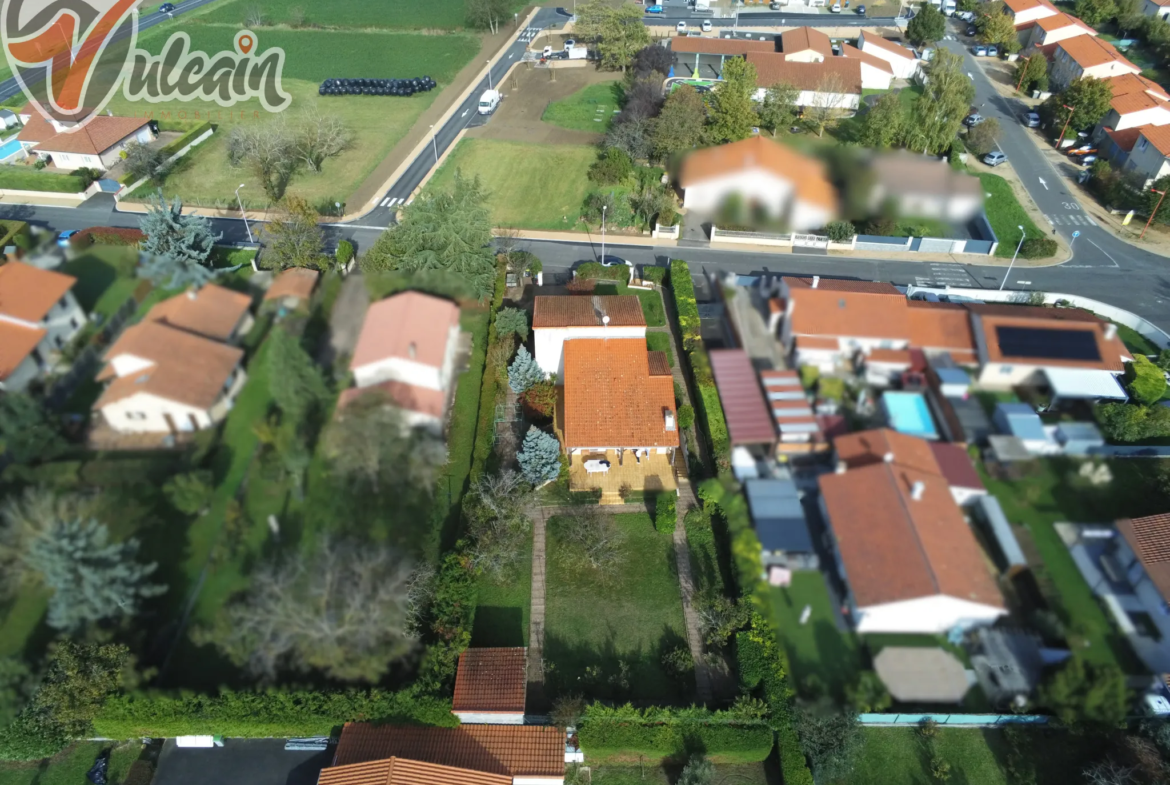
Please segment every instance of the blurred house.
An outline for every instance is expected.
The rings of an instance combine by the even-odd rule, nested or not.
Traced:
[[[862,89],[888,90],[895,76],[893,65],[885,59],[876,56],[869,52],[863,51],[849,44],[843,43],[839,45],[840,57],[858,60],[861,64]]]
[[[1041,19],[1054,16],[1060,13],[1052,3],[1047,0],[1005,0],[1005,6],[1003,12],[1011,16],[1018,32],[1029,29]]]
[[[983,207],[983,191],[980,181],[974,176],[953,170],[946,161],[903,152],[877,156],[871,165],[875,175],[875,184],[871,194],[870,209],[875,213],[892,200],[899,215],[927,218],[963,224],[975,217]]]
[[[921,67],[923,62],[913,50],[883,38],[875,32],[863,30],[859,35],[857,47],[861,52],[886,61],[891,67],[895,78],[904,79],[909,79],[916,75]]]
[[[1170,15],[1170,0],[1144,0],[1141,11],[1144,15],[1164,19]]]
[[[1023,37],[1026,55],[1031,55],[1039,52],[1051,60],[1058,42],[1084,35],[1098,36],[1098,32],[1074,16],[1058,12],[1054,14],[1037,19],[1026,35]]]
[[[837,191],[828,179],[824,165],[762,135],[690,153],[683,163],[679,179],[684,195],[684,206],[689,210],[712,214],[727,204],[730,198],[738,198],[748,210],[763,212],[769,219],[783,222],[791,231],[806,231],[822,227],[837,215]]]
[[[1076,79],[1083,76],[1105,79],[1126,74],[1139,74],[1141,69],[1122,55],[1113,45],[1096,37],[1085,35],[1060,41],[1056,46],[1049,72],[1050,86],[1053,92],[1063,90]]]
[[[18,112],[23,127],[17,138],[23,148],[39,157],[51,157],[55,167],[62,169],[92,168],[103,172],[119,163],[121,154],[130,143],[147,144],[156,138],[149,119],[97,115],[78,130],[75,123],[64,123],[54,119],[47,119],[29,103]]]
[[[1155,181],[1170,173],[1170,125],[1145,125],[1138,128],[1109,135],[1119,151],[1125,154],[1121,167],[1122,173],[1131,174],[1139,181],[1140,188],[1146,188]],[[1117,151],[1113,157],[1117,160]]]
[[[1098,125],[1094,135],[1104,156],[1118,169],[1126,169],[1132,152],[1146,131],[1150,133],[1131,170],[1140,172],[1150,179],[1155,179],[1164,164],[1165,155],[1152,157],[1145,154],[1151,138],[1160,139],[1154,129],[1170,124],[1170,94],[1160,86],[1140,75],[1125,74],[1107,80],[1113,94],[1109,111]]]
[[[7,392],[22,392],[36,379],[49,371],[62,350],[85,326],[87,318],[71,290],[78,280],[72,276],[41,269],[17,260],[0,265],[0,390]]]
[[[778,84],[789,84],[798,90],[797,107],[815,106],[832,108],[844,111],[856,111],[859,107],[863,88],[862,63],[859,58],[837,57],[821,61],[789,60],[781,53],[748,52],[746,59],[757,71],[757,91],[754,99],[762,101],[768,88]]]

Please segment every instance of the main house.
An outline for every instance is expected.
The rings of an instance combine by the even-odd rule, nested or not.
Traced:
[[[460,311],[452,301],[412,291],[394,295],[370,306],[349,365],[354,377],[354,387],[343,392],[339,402],[339,410],[368,392],[375,391],[385,396],[389,403],[401,410],[408,426],[425,428],[437,434],[441,431],[445,415],[454,387],[455,365],[460,333]]]
[[[821,508],[829,529],[838,566],[848,588],[847,605],[858,633],[898,633],[943,634],[952,629],[990,625],[1007,613],[1004,598],[927,442],[884,429],[856,433],[834,439],[838,472],[820,477]]]
[[[536,362],[545,373],[556,380],[564,379],[564,346],[566,341],[578,339],[605,338],[645,338],[646,323],[639,298],[634,295],[600,295],[596,296],[539,296],[535,298],[532,322]]]
[[[822,163],[762,136],[754,136],[744,140],[691,152],[683,162],[679,183],[684,192],[684,206],[699,213],[713,214],[736,198],[745,209],[756,209],[785,224],[793,231],[804,231],[821,228],[837,215],[837,194]]]
[[[1106,79],[1127,74],[1139,74],[1141,69],[1122,55],[1113,45],[1094,36],[1084,35],[1059,41],[1054,51],[1050,72],[1050,81],[1053,91],[1065,90],[1075,79],[1082,77],[1091,77],[1099,79]]]
[[[156,304],[142,322],[125,330],[105,353],[106,364],[96,379],[109,382],[94,406],[112,430],[123,433],[180,433],[205,429],[225,419],[247,377],[241,365],[244,354],[236,345],[253,324],[250,296],[215,285],[206,285],[197,290],[193,289]]]
[[[904,79],[911,79],[918,73],[923,62],[913,50],[883,38],[875,32],[863,30],[859,33],[857,48],[862,52],[874,57],[882,59],[888,63],[895,78]]]
[[[145,144],[154,140],[156,136],[149,119],[98,115],[81,127],[53,119],[47,119],[29,103],[18,114],[24,126],[17,138],[23,148],[41,158],[51,157],[55,167],[62,169],[92,168],[103,172],[120,162],[120,154],[133,142]]]
[[[1026,50],[1030,56],[1038,52],[1050,59],[1054,56],[1057,43],[1061,41],[1085,35],[1097,36],[1097,32],[1077,18],[1063,13],[1057,13],[1037,18],[1026,35],[1021,36],[1024,40]]]
[[[57,355],[83,328],[87,319],[71,290],[77,280],[72,276],[45,270],[20,262],[12,261],[0,266],[0,390],[8,392],[22,392],[36,379],[46,372]]]

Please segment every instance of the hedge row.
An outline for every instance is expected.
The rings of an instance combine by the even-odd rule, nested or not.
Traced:
[[[61,488],[94,487],[98,488],[141,483],[160,484],[176,473],[183,471],[186,464],[184,456],[177,455],[172,458],[163,457],[151,458],[102,458],[85,461],[77,460],[56,461],[35,466],[16,464],[9,465],[0,477],[6,483],[41,484]]]
[[[494,427],[495,407],[498,390],[498,380],[495,371],[485,364],[482,380],[478,417],[470,476],[471,482],[476,482],[482,475],[486,468],[494,446]],[[506,287],[506,265],[502,260],[497,263],[497,275],[491,307],[486,358],[491,357],[491,348],[497,341],[496,318],[502,303]]]
[[[724,471],[730,468],[730,445],[729,434],[719,395],[711,369],[709,357],[706,351],[700,344],[690,351],[688,356],[698,395],[697,405],[700,417],[719,471]]]
[[[0,220],[0,249],[6,246],[14,243],[16,237],[21,234],[27,233],[28,229],[28,225],[25,221],[9,220]]]
[[[196,138],[213,127],[210,122],[203,122],[185,133],[180,137],[162,148],[162,152],[168,156],[173,155],[189,144]]]
[[[78,193],[85,190],[86,184],[82,178],[78,176],[39,171],[30,166],[1,166],[0,171],[0,189],[6,189],[45,192]]]
[[[421,694],[409,688],[400,692],[376,690],[357,690],[331,693],[310,691],[226,692],[214,696],[183,694],[179,695],[156,693],[117,696],[110,699],[94,721],[94,731],[98,736],[117,739],[205,734],[239,737],[276,737],[329,735],[337,724],[348,721],[365,721],[455,727],[459,720],[452,715],[450,701]]]
[[[670,268],[670,283],[674,296],[684,349],[689,350],[700,344],[700,321],[692,278],[687,263],[681,260],[672,260]]]
[[[624,266],[611,266],[607,267],[597,262],[590,262],[581,265],[574,270],[578,279],[624,281],[629,280],[629,269]]]
[[[642,280],[660,285],[663,283],[666,278],[667,269],[663,267],[651,266],[644,266],[642,272]]]
[[[773,743],[773,730],[763,721],[745,719],[730,712],[714,712],[702,707],[681,708],[661,707],[634,708],[629,704],[615,708],[593,703],[587,709],[578,732],[578,738],[587,761],[600,764],[645,758],[670,762],[684,762],[692,753],[701,752],[716,763],[734,764],[763,761],[770,753]]]
[[[83,248],[95,244],[122,246],[136,246],[146,239],[146,235],[138,229],[118,227],[92,227],[81,230],[70,238],[70,242],[74,247]]]

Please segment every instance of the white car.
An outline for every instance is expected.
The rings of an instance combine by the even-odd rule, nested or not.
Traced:
[[[686,33],[687,29],[687,25],[685,21],[681,21],[677,23],[676,29],[678,33],[682,34]]]
[[[842,12],[842,7],[839,2],[835,2],[830,8],[830,13],[838,13],[838,14]]]
[[[712,31],[712,24],[710,20],[704,20],[701,25],[701,29],[704,33]]]

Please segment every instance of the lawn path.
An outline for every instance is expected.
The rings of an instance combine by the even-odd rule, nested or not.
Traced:
[[[533,531],[533,547],[531,593],[531,604],[529,624],[529,643],[527,657],[527,700],[537,709],[528,713],[541,713],[545,710],[546,698],[544,692],[543,649],[545,614],[546,545],[547,521],[551,514],[545,509],[537,509],[532,513]]]
[[[710,704],[714,698],[710,668],[704,656],[698,616],[693,604],[695,588],[688,545],[683,520],[686,512],[697,504],[690,482],[679,473],[679,496],[676,507],[677,514],[673,537],[673,541],[685,622],[687,642],[694,661],[697,698],[701,704]]]

